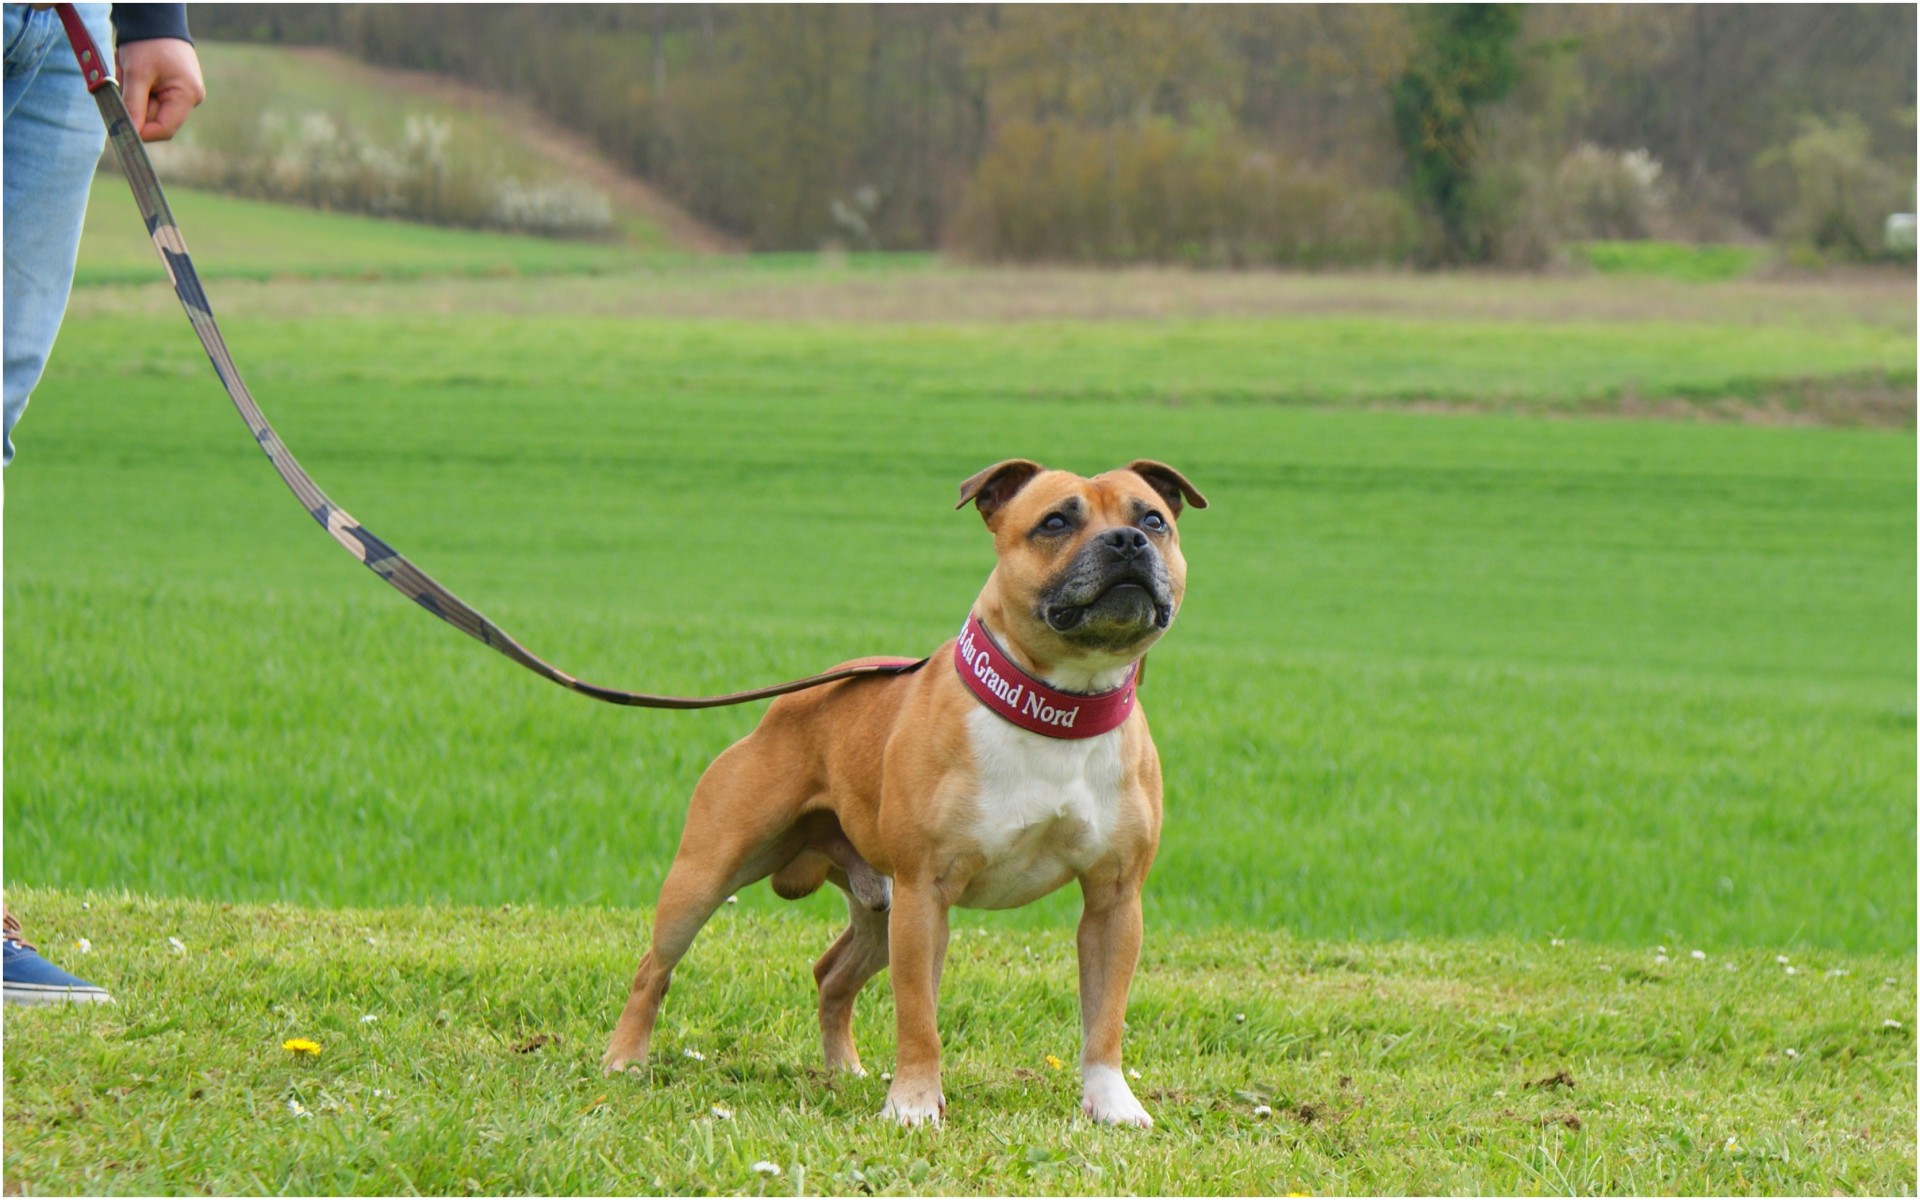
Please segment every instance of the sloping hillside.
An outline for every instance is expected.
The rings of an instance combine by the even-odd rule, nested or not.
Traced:
[[[310,47],[278,51],[358,87],[409,96],[416,102],[448,106],[492,125],[503,138],[557,171],[605,191],[618,206],[655,224],[671,248],[697,252],[738,252],[745,247],[741,241],[693,217],[644,180],[602,157],[587,139],[559,125],[516,95],[432,73],[376,67],[352,59],[331,48]],[[255,52],[276,53],[269,47],[248,47]]]
[[[205,43],[200,48],[210,96],[175,144],[152,148],[157,166],[172,185],[195,184],[261,198],[290,198],[320,207],[355,207],[339,198],[340,187],[288,185],[287,174],[315,177],[381,160],[390,164],[425,152],[444,173],[489,185],[510,180],[525,192],[563,191],[605,201],[612,212],[612,239],[635,249],[711,253],[738,250],[738,243],[686,214],[643,181],[599,157],[585,140],[570,133],[519,100],[481,85],[418,72],[373,68],[329,49]]]

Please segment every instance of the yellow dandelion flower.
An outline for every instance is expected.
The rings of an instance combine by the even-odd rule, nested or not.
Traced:
[[[1052,1069],[1057,1070],[1063,1069],[1064,1065],[1063,1061],[1055,1055],[1049,1054],[1045,1057],[1046,1064]]]
[[[283,1043],[283,1049],[297,1054],[318,1055],[322,1048],[318,1042],[305,1038],[293,1038]]]

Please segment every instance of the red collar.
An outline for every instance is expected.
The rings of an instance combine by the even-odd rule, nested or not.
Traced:
[[[1114,690],[1093,694],[1069,693],[1052,688],[1021,669],[991,636],[975,615],[971,614],[955,645],[954,664],[961,681],[986,708],[1014,725],[1031,732],[1058,739],[1086,739],[1117,729],[1134,710],[1137,666],[1130,668],[1124,682]]]

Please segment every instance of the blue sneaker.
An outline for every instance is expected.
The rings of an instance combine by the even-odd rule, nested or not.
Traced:
[[[105,989],[71,975],[42,958],[33,946],[22,938],[20,925],[8,910],[4,916],[4,940],[0,947],[4,956],[4,1003],[31,1005],[67,1003],[91,1003],[112,1002]]]

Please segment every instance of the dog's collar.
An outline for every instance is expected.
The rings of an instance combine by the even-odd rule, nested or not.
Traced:
[[[1117,729],[1134,710],[1137,666],[1129,667],[1125,681],[1115,689],[1089,695],[1058,690],[1024,672],[994,639],[975,615],[970,614],[955,645],[954,664],[961,681],[982,705],[1006,721],[1031,732],[1058,739],[1086,739]]]

